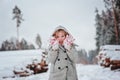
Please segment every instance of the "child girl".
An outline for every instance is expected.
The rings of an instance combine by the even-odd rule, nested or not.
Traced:
[[[73,42],[74,40],[72,36],[70,34],[64,27],[60,26],[56,28],[52,35],[53,38],[50,41],[50,46],[48,52],[48,59],[51,64],[50,73],[49,80],[78,80],[77,75],[75,63],[75,55],[77,51],[76,52],[75,46]]]

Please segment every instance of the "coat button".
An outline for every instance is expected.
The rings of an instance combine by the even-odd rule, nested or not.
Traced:
[[[60,59],[57,60],[60,61]]]
[[[58,67],[58,69],[61,69],[61,67]]]
[[[66,50],[63,52],[66,53]]]
[[[68,66],[65,67],[68,68]]]
[[[67,60],[67,58],[64,59]]]

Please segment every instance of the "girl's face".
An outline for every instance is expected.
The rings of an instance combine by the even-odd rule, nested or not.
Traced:
[[[57,41],[58,40],[60,44],[63,44],[63,42],[65,39],[65,32],[63,31],[59,31],[58,33],[57,31],[55,38],[56,36]]]

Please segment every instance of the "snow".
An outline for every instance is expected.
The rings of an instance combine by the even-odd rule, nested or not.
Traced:
[[[99,59],[99,63],[104,62],[102,61],[106,58],[110,58],[110,60],[120,60],[120,45],[103,45],[105,46],[101,46],[100,49],[100,50],[97,56],[95,56]],[[101,58],[101,59],[100,60],[100,58]]]
[[[100,49],[105,51],[108,50],[106,51],[111,51],[120,50],[120,45],[103,45],[105,46],[101,46]]]
[[[16,76],[15,78],[11,78],[9,76],[10,76],[14,75],[12,71],[13,71],[14,68],[18,68],[18,69],[22,67],[23,68],[26,64],[31,63],[31,62],[33,59],[37,59],[39,60],[41,59],[42,51],[40,50],[25,50],[23,51],[12,51],[0,52],[0,65],[1,63],[0,68],[0,80],[48,80],[50,72],[49,69],[47,72],[34,75],[33,75],[26,77],[20,77]],[[88,65],[76,64],[77,71],[78,77],[79,79],[77,80],[120,80],[119,74],[120,76],[120,71],[118,70],[112,71],[108,68],[104,68],[98,65]],[[1,78],[5,76],[7,76],[10,78],[7,78],[3,79],[4,78]],[[50,68],[50,63],[49,66]]]

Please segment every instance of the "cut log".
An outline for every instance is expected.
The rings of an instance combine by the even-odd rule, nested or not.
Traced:
[[[112,65],[111,67],[111,71],[112,70],[120,69],[120,66]]]
[[[104,67],[110,67],[110,63],[106,63],[105,62]]]
[[[111,60],[111,64],[113,65],[120,64],[120,60]]]
[[[22,71],[18,71],[14,70],[14,72],[13,70],[14,74],[19,76],[22,77],[30,76],[31,74],[27,71],[26,70]]]

